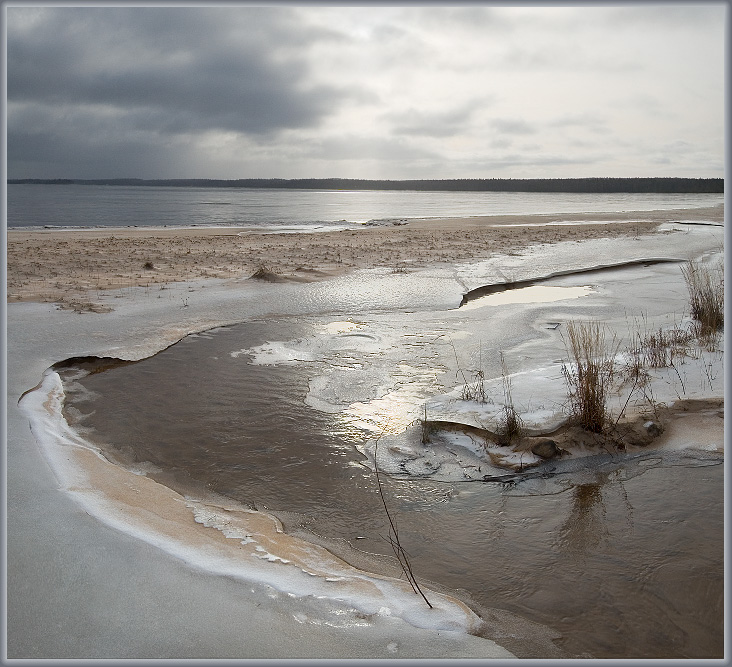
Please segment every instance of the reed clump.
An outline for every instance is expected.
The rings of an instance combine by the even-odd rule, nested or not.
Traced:
[[[498,426],[498,435],[505,443],[509,445],[523,436],[524,427],[522,418],[516,409],[513,401],[510,376],[508,372],[503,353],[500,354],[501,362],[504,402]]]
[[[690,261],[681,269],[688,289],[691,315],[696,321],[698,328],[698,338],[703,339],[709,339],[715,337],[717,332],[724,327],[724,281],[723,264],[710,265],[695,261]]]
[[[597,321],[579,322],[569,321],[567,325],[567,338],[565,344],[572,361],[562,366],[562,371],[568,386],[570,418],[587,431],[603,434],[609,422],[608,398],[615,369],[615,359],[618,346],[612,341],[607,341],[605,329]]]

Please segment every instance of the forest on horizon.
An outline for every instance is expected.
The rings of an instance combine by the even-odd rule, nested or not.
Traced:
[[[7,184],[101,185],[118,186],[197,187],[226,188],[291,189],[451,191],[534,192],[591,193],[724,193],[724,178],[639,177],[633,178],[612,177],[608,178],[595,177],[590,178],[472,179],[424,179],[390,180],[329,178],[287,179],[272,178],[266,179],[149,179],[127,178],[99,179],[8,179]]]

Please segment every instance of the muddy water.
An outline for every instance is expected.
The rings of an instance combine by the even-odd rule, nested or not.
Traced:
[[[610,464],[588,473],[512,486],[386,479],[386,495],[418,577],[467,591],[476,604],[488,608],[503,608],[549,626],[562,635],[557,643],[568,655],[601,658],[721,658],[723,650],[723,467],[720,460],[693,454],[649,457]],[[371,436],[339,415],[317,412],[303,403],[312,369],[308,365],[260,366],[232,359],[231,351],[257,346],[268,340],[290,340],[310,333],[308,322],[285,319],[274,322],[252,322],[185,339],[150,359],[73,379],[74,371],[64,372],[68,391],[67,418],[124,461],[152,463],[157,478],[181,491],[208,488],[259,508],[285,513],[287,528],[306,529],[320,535],[345,539],[366,552],[390,554],[385,538],[388,530],[373,474],[355,447]]]

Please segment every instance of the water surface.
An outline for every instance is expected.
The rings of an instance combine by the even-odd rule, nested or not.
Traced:
[[[8,228],[54,226],[69,227],[184,226],[251,226],[267,229],[312,231],[318,229],[332,229],[370,221],[428,217],[450,217],[525,214],[642,211],[708,207],[724,203],[724,194],[533,193],[302,190],[74,185],[8,184],[7,222]]]
[[[720,459],[691,452],[610,463],[587,473],[511,486],[483,483],[444,483],[383,477],[386,495],[418,577],[468,592],[477,608],[504,608],[561,632],[560,647],[569,654],[600,658],[721,657],[723,648],[723,467]],[[257,365],[231,353],[273,340],[291,340],[312,334],[318,318],[280,318],[228,327],[188,338],[147,360],[72,380],[73,372],[66,372],[68,390],[67,419],[92,431],[108,450],[129,462],[149,462],[161,471],[152,475],[183,492],[208,488],[253,506],[281,514],[288,528],[346,540],[368,553],[391,554],[385,538],[388,529],[374,475],[357,448],[373,435],[342,414],[321,412],[304,403],[314,363]],[[337,363],[349,365],[348,356],[341,353]]]

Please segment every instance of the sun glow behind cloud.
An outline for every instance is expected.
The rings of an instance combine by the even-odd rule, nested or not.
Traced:
[[[245,178],[250,177],[452,178],[610,176],[723,176],[723,156],[725,4],[547,7],[454,6],[396,7],[243,6],[205,7],[8,7],[8,174],[10,178],[39,177]]]

